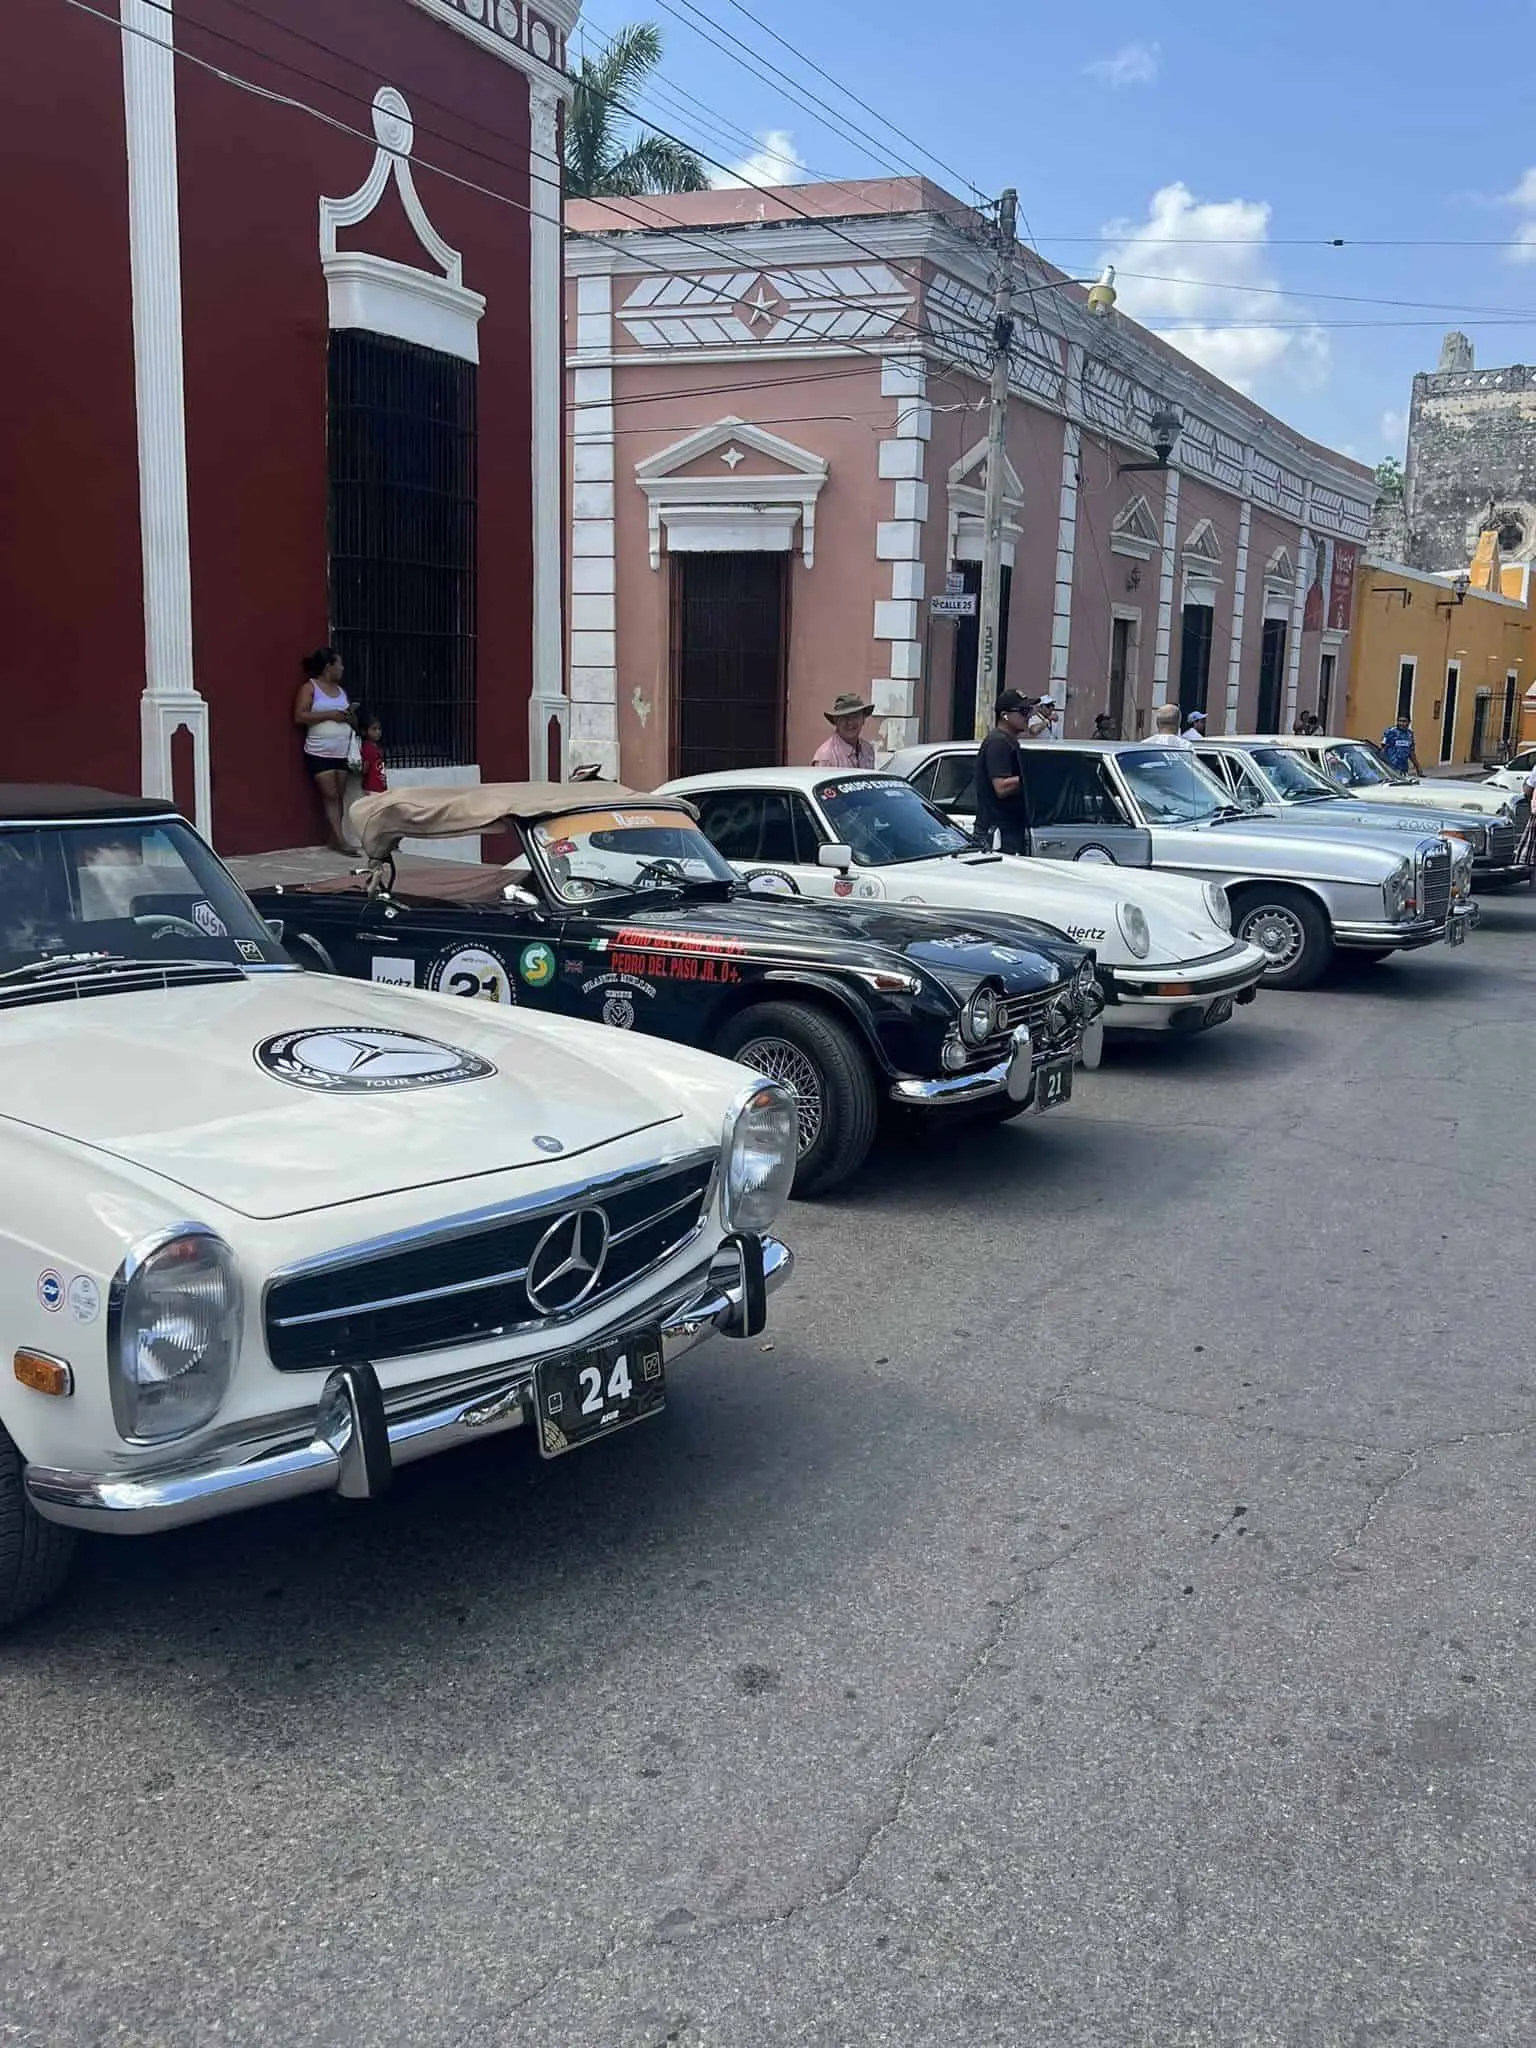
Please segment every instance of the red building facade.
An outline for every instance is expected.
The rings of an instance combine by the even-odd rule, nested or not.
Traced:
[[[560,764],[565,722],[561,613],[560,114],[575,0],[260,0],[105,0],[97,15],[50,0],[12,0],[0,98],[4,265],[13,289],[0,340],[5,490],[0,496],[0,585],[7,624],[2,778],[67,780],[176,795],[230,853],[305,841],[316,825],[290,708],[304,650],[335,640],[356,691],[380,709],[396,780],[498,779]]]

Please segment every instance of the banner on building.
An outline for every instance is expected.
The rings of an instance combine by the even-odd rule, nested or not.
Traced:
[[[1334,544],[1328,620],[1329,628],[1346,633],[1351,629],[1353,597],[1358,550],[1355,544],[1341,541]]]

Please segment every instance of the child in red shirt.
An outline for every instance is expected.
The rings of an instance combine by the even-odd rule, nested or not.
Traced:
[[[388,789],[381,743],[382,729],[380,721],[370,713],[365,713],[360,728],[361,732],[362,784],[364,793],[382,793]]]

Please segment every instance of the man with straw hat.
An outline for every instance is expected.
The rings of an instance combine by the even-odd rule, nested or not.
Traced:
[[[834,730],[812,756],[811,764],[820,767],[873,769],[875,757],[873,744],[861,736],[865,721],[874,711],[873,702],[863,699],[857,693],[843,692],[823,715]]]

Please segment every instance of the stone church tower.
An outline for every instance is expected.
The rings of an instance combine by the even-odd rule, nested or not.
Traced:
[[[1414,376],[1401,523],[1386,506],[1380,509],[1378,553],[1392,553],[1412,566],[1433,571],[1464,569],[1475,553],[1480,532],[1490,527],[1498,530],[1500,555],[1504,561],[1527,562],[1536,559],[1536,370],[1525,366],[1478,370],[1470,338],[1456,331],[1446,335],[1437,369]]]

